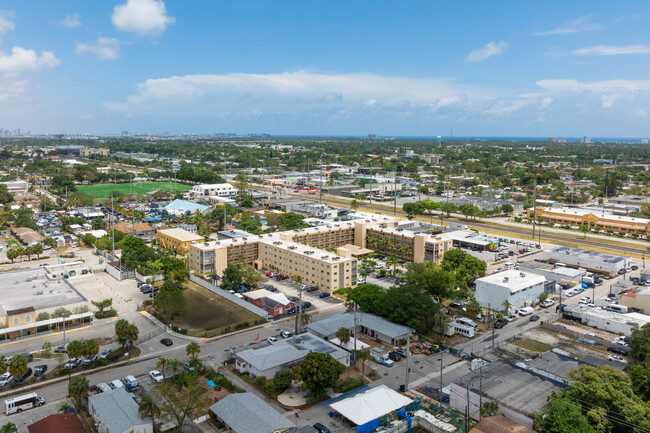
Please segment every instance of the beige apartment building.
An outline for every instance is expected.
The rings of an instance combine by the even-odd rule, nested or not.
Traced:
[[[357,279],[357,260],[350,254],[338,255],[322,248],[340,248],[344,251],[346,245],[391,254],[410,261],[421,262],[429,261],[440,262],[447,251],[453,248],[453,240],[442,236],[418,233],[398,227],[400,220],[376,222],[344,222],[325,227],[319,227],[295,230],[272,234],[268,234],[194,244],[189,247],[189,262],[190,270],[205,275],[213,274],[221,275],[229,263],[250,264],[262,268],[274,270],[289,276],[299,276],[302,282],[330,292],[339,288],[355,286]]]

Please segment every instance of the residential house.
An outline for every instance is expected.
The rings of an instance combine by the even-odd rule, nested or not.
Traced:
[[[17,239],[25,246],[32,246],[43,242],[45,238],[34,230],[28,227],[18,227],[13,229],[13,232]]]
[[[234,393],[227,396],[220,400],[209,408],[211,413],[216,417],[218,422],[223,425],[224,429],[236,433],[285,433],[296,432],[296,425],[262,400],[253,393]]]
[[[273,316],[278,316],[284,314],[292,310],[295,306],[293,302],[289,301],[285,295],[281,293],[274,293],[264,289],[261,289],[243,293],[244,298],[258,307],[263,309]]]
[[[86,433],[86,430],[75,412],[70,413],[59,413],[50,415],[34,423],[27,426],[29,433]]]
[[[142,418],[140,414],[138,405],[134,399],[133,395],[129,394],[123,387],[113,390],[94,395],[88,397],[88,410],[96,423],[96,427],[99,433],[153,433],[153,423],[149,417]]]
[[[156,235],[155,229],[146,223],[135,223],[121,222],[114,225],[114,229],[123,233],[127,235],[132,235],[140,238],[146,241],[152,240]]]

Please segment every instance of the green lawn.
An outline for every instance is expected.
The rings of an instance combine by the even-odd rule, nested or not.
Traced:
[[[123,194],[133,193],[134,194],[143,195],[156,190],[173,191],[186,191],[191,189],[190,185],[166,181],[164,182],[151,182],[123,183],[114,184],[110,183],[106,184],[86,185],[76,187],[78,191],[84,192],[100,199],[109,198],[112,191],[117,191]]]

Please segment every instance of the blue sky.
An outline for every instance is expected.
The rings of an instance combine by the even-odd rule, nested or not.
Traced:
[[[650,137],[650,79],[647,72],[650,65],[650,3],[646,1],[607,2],[603,1],[488,2],[468,1],[314,1],[114,0],[0,1],[0,128],[29,130],[33,133],[88,133],[143,132],[206,133],[219,132],[324,135],[398,135],[421,136],[448,135],[452,127],[456,136],[573,136]]]

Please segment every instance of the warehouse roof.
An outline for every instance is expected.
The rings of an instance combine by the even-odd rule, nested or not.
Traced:
[[[518,270],[506,270],[480,278],[476,280],[476,284],[490,284],[508,288],[512,294],[530,287],[542,284],[546,281],[545,277],[539,274],[522,272]]]
[[[180,199],[176,199],[163,208],[168,211],[179,211],[182,213],[188,212],[193,213],[198,210],[201,214],[206,211],[211,207]]]

